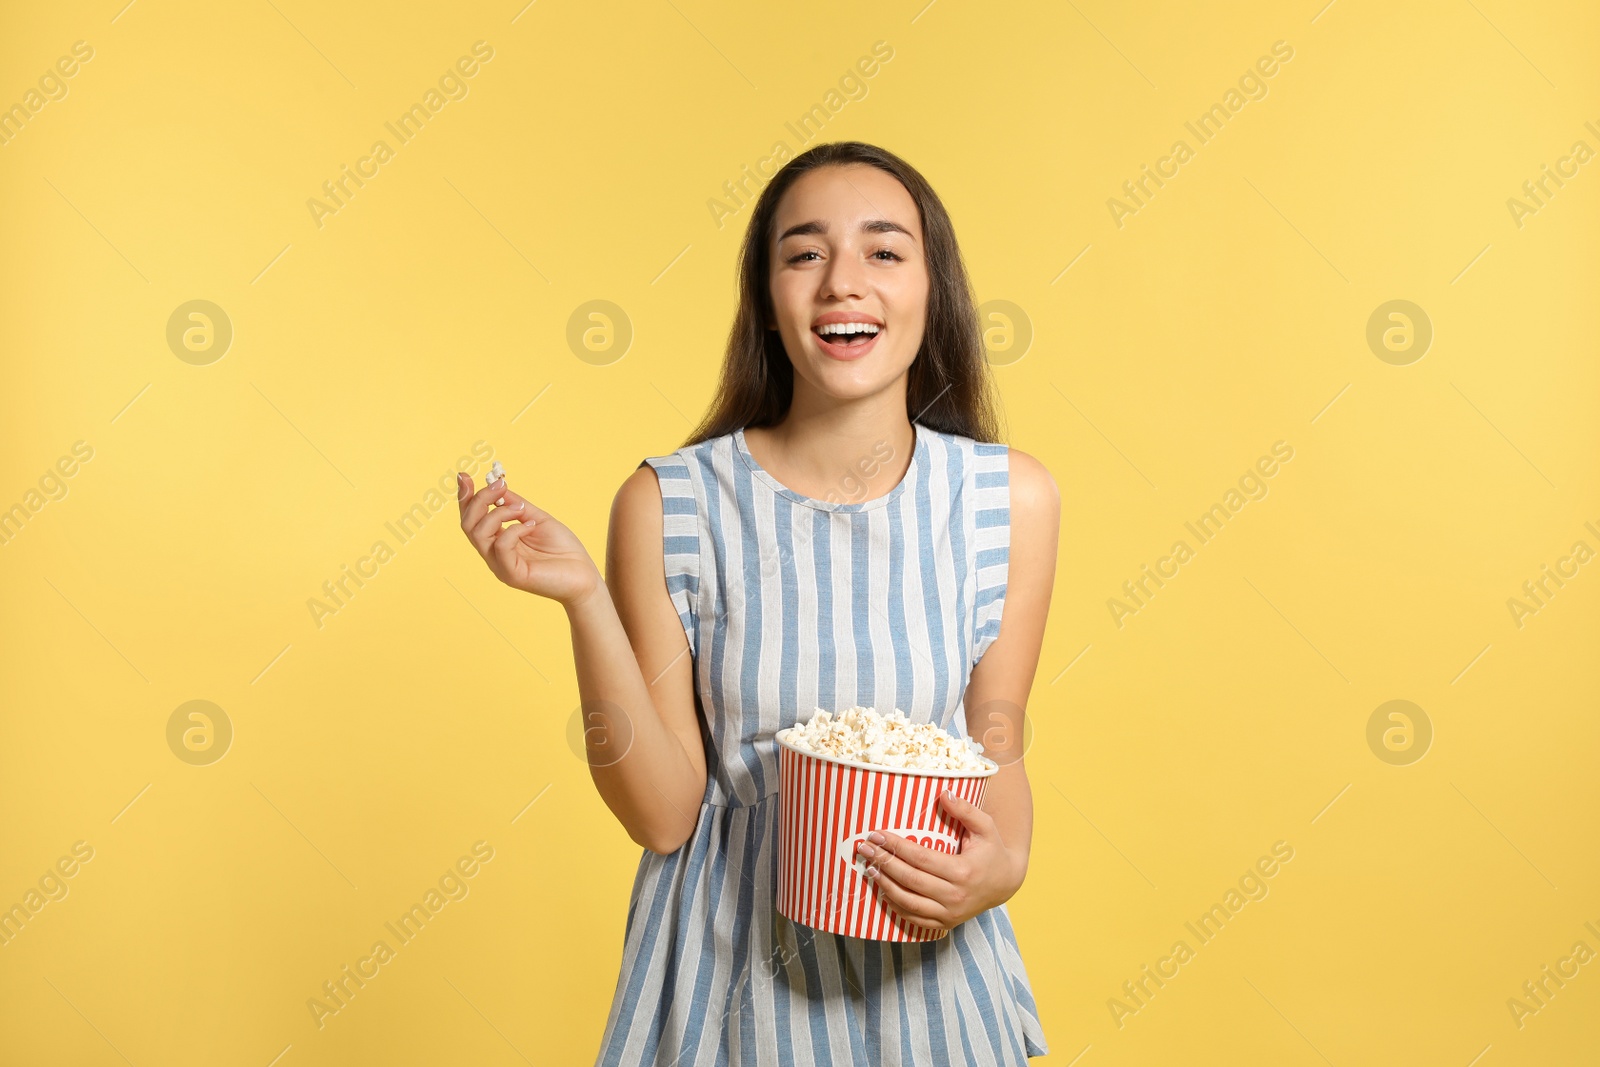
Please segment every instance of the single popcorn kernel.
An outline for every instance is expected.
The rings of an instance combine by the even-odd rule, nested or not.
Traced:
[[[487,484],[491,485],[498,481],[501,481],[505,476],[504,468],[499,460],[495,460],[487,477]],[[504,497],[499,497],[495,502],[497,506],[505,503]]]
[[[883,716],[874,709],[856,706],[835,715],[818,707],[809,722],[799,723],[784,732],[787,740],[800,750],[837,759],[914,771],[982,772],[989,769],[989,763],[981,754],[981,747],[972,738],[956,738],[933,723],[914,723],[898,708]]]

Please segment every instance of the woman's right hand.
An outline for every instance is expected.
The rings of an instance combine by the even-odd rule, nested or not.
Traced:
[[[505,487],[503,479],[474,492],[472,476],[458,472],[458,501],[463,531],[496,576],[507,585],[569,605],[582,601],[604,580],[580,540],[564,524]]]

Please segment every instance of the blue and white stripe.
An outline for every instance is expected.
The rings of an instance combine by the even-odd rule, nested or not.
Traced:
[[[663,546],[667,588],[688,637],[709,738],[707,787],[695,831],[684,846],[667,857],[644,850],[630,898],[622,965],[597,1064],[651,1063],[706,1067],[831,1063],[1022,1065],[1049,1050],[1005,905],[968,920],[938,942],[892,943],[842,937],[795,924],[776,913],[778,730],[810,716],[814,708],[894,707],[958,733],[967,732],[962,696],[972,667],[1000,633],[1009,558],[1009,450],[915,424],[916,446],[907,474],[887,495],[860,503],[838,503],[795,494],[758,466],[739,430],[647,461],[658,474],[664,506]]]

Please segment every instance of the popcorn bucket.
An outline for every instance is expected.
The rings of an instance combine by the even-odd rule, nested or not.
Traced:
[[[855,850],[872,830],[885,830],[940,852],[959,854],[966,832],[962,824],[946,816],[938,798],[945,789],[980,806],[988,777],[999,771],[998,763],[985,759],[989,769],[979,772],[941,771],[930,773],[867,764],[814,754],[792,746],[781,729],[775,737],[779,745],[779,858],[777,912],[797,923],[828,932],[874,940],[908,942],[938,940],[949,931],[925,929],[899,917],[880,897],[876,885],[863,875],[867,864]]]

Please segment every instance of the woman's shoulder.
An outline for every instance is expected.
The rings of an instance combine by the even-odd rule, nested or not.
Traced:
[[[1007,455],[1010,487],[1014,506],[1020,500],[1038,506],[1053,500],[1059,504],[1059,490],[1050,472],[1042,462],[1032,455],[1018,449],[1001,446]]]
[[[1060,495],[1055,480],[1044,463],[1031,454],[1003,443],[982,441],[956,434],[929,429],[929,433],[950,449],[968,457],[970,485],[976,490],[977,508],[1006,513],[1006,526],[1026,525],[1031,528],[1047,528],[1059,521]]]
[[[1008,525],[1011,529],[1011,541],[1026,569],[1053,559],[1058,541],[1060,520],[1060,495],[1057,485],[1045,465],[1032,455],[1017,449],[1007,449],[1009,473]]]

